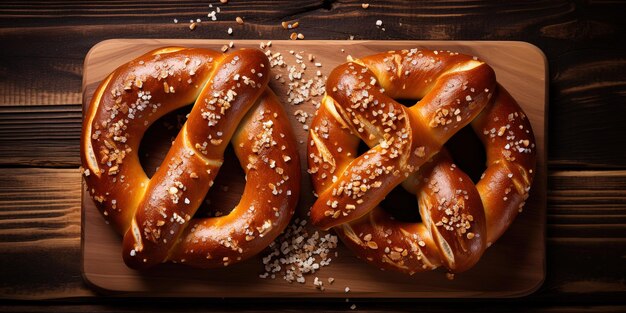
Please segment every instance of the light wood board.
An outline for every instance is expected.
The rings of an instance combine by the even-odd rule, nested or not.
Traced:
[[[479,263],[469,271],[459,274],[451,281],[446,278],[443,270],[406,276],[402,274],[382,271],[358,259],[340,243],[337,256],[330,265],[307,277],[307,284],[289,283],[278,277],[274,280],[257,278],[264,271],[260,256],[223,269],[199,270],[176,264],[164,264],[145,272],[134,271],[124,265],[121,255],[121,238],[104,221],[83,188],[82,196],[82,239],[83,275],[87,283],[104,293],[125,296],[255,297],[346,297],[353,298],[370,297],[393,298],[492,298],[519,297],[534,292],[542,283],[545,276],[546,165],[547,67],[545,55],[535,46],[522,42],[419,41],[274,41],[269,50],[282,53],[288,64],[295,64],[295,58],[289,50],[302,54],[308,67],[304,77],[313,78],[318,69],[325,76],[337,65],[345,61],[347,55],[358,57],[389,50],[424,48],[450,50],[477,56],[495,69],[498,80],[520,104],[529,117],[537,139],[538,160],[536,177],[525,208],[502,238],[486,251]],[[118,66],[152,49],[170,45],[219,49],[230,40],[136,40],[107,40],[93,47],[85,59],[83,78],[83,112],[87,109],[93,92],[101,80]],[[283,101],[301,145],[301,153],[303,176],[301,197],[297,213],[303,216],[314,200],[306,167],[306,130],[293,117],[293,112],[299,109],[312,114],[316,111],[311,101],[294,106]],[[231,202],[238,197],[243,179],[238,179],[222,196]],[[281,99],[286,99],[287,86],[272,79],[271,86]],[[260,40],[236,40],[235,48],[247,47],[258,48]],[[326,291],[316,290],[312,283],[315,276],[324,280]],[[308,54],[313,54],[322,67],[318,68],[307,60]],[[287,76],[287,68],[274,67],[272,73]],[[219,175],[228,178],[229,173],[223,168]],[[332,285],[325,280],[329,277],[336,278]],[[350,291],[347,295],[343,289],[348,286]]]

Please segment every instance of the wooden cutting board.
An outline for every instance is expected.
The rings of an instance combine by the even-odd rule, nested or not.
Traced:
[[[545,274],[546,166],[546,113],[547,107],[546,58],[537,47],[523,42],[418,41],[274,41],[270,49],[274,53],[280,52],[288,64],[295,65],[295,57],[290,51],[303,55],[307,67],[304,78],[314,78],[318,69],[325,76],[349,55],[359,57],[383,51],[413,48],[424,48],[450,50],[477,56],[495,68],[498,80],[517,100],[529,117],[537,139],[538,162],[535,181],[525,208],[502,238],[487,250],[477,265],[466,273],[458,274],[452,282],[446,278],[444,269],[412,276],[382,271],[358,259],[340,243],[337,256],[330,265],[307,277],[306,284],[288,283],[278,276],[275,280],[258,278],[263,271],[261,256],[223,269],[199,270],[176,264],[164,264],[145,272],[135,271],[125,266],[121,256],[121,237],[106,225],[84,188],[82,200],[82,234],[83,274],[86,281],[101,292],[118,295],[216,297],[338,297],[449,298],[520,297],[533,292],[542,284]],[[219,49],[231,40],[108,40],[95,45],[86,56],[83,77],[83,113],[87,110],[93,92],[102,79],[120,65],[148,51],[162,46],[173,45]],[[297,213],[303,217],[314,200],[306,166],[306,131],[292,114],[299,109],[313,115],[315,108],[311,100],[296,106],[283,101],[300,143],[303,175],[301,197]],[[226,163],[231,163],[220,171],[218,181],[209,196],[220,197],[220,202],[235,203],[240,195],[244,181],[239,176],[232,152],[226,155]],[[175,135],[175,127],[162,127],[146,137],[164,139],[159,142],[149,143],[142,153],[151,155],[143,164],[146,169],[154,168],[162,158],[170,137]],[[281,99],[287,99],[288,86],[272,78],[271,86]],[[233,48],[259,48],[260,40],[236,40]],[[325,282],[325,291],[319,291],[312,284],[316,276]],[[272,69],[274,75],[288,76],[287,67],[276,67]],[[318,67],[307,59],[311,53],[322,66]],[[171,125],[176,123],[175,116],[172,121],[157,125]],[[329,276],[335,279],[333,284],[326,283]],[[350,292],[346,295],[344,287],[350,287]]]

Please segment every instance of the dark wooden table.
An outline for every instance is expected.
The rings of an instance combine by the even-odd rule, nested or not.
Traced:
[[[82,2],[64,1],[12,1],[0,3],[0,278],[0,311],[153,311],[180,310],[181,302],[190,311],[235,309],[246,310],[350,310],[343,300],[311,301],[111,298],[99,296],[83,283],[80,270],[80,208],[79,141],[81,122],[81,84],[83,60],[88,50],[102,40],[114,38],[228,38],[226,28],[235,26],[235,16],[243,17],[246,23],[232,35],[232,39],[288,39],[290,32],[281,27],[281,21],[300,21],[299,31],[308,39],[348,39],[477,40],[520,40],[535,44],[546,54],[549,64],[547,274],[544,285],[529,297],[511,300],[449,301],[421,300],[417,301],[365,300],[353,301],[361,311],[419,310],[436,312],[454,310],[559,312],[564,311],[626,311],[626,76],[626,5],[617,1],[496,1],[489,3],[469,1],[372,1],[369,8],[363,9],[360,1],[253,1],[231,0],[225,5],[216,1],[165,1],[135,2],[118,0]],[[222,8],[217,21],[206,21],[210,2]],[[189,19],[203,19],[192,32],[189,28]],[[378,19],[383,21],[385,32],[375,26]]]

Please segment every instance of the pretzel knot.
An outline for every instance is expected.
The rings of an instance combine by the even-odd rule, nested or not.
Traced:
[[[461,272],[473,266],[488,246],[501,236],[523,206],[532,182],[535,163],[534,135],[526,115],[504,88],[497,85],[494,72],[487,64],[469,56],[451,52],[412,49],[382,53],[344,63],[333,70],[327,80],[325,96],[311,126],[308,165],[318,197],[310,212],[312,224],[325,229],[333,227],[345,244],[359,256],[381,268],[397,270],[411,274],[444,266],[451,272]],[[469,123],[486,147],[487,168],[477,185],[455,165],[442,146],[458,131]],[[408,191],[417,195],[422,223],[412,223],[396,220],[378,205],[400,183]],[[419,100],[414,106],[406,107],[393,99],[412,99]],[[361,140],[371,149],[361,155],[356,152]]]
[[[81,143],[81,155],[87,187],[99,210],[118,232],[123,234],[123,260],[132,268],[141,269],[167,261],[178,262],[197,267],[226,266],[254,255],[269,245],[286,226],[293,214],[299,194],[300,168],[295,139],[285,112],[267,85],[270,67],[267,57],[260,51],[243,49],[225,55],[211,50],[169,47],[150,52],[121,66],[105,79],[96,91],[84,120]],[[227,216],[194,219],[195,213],[212,184],[222,164],[224,151],[230,141],[246,175],[246,185],[240,202]],[[138,148],[143,135],[150,125],[164,115],[191,102],[195,104],[160,167],[149,179],[139,163]]]

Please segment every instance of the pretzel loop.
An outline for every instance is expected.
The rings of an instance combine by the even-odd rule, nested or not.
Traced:
[[[222,54],[211,50],[170,47],[150,52],[120,67],[105,79],[97,89],[85,118],[81,142],[81,155],[87,187],[98,208],[119,233],[124,234],[123,257],[128,266],[140,270],[166,261],[179,262],[198,267],[226,266],[252,256],[267,246],[286,226],[293,214],[299,193],[300,174],[295,139],[281,105],[268,87],[269,65],[267,57],[259,51],[242,49],[228,54]],[[223,160],[224,150],[231,141],[246,175],[246,186],[239,204],[226,216],[210,218],[192,218],[216,177]],[[147,128],[162,116],[189,103],[195,104],[161,165],[152,177],[148,178],[140,164],[137,153],[140,142]]]
[[[343,64],[332,70],[326,85],[326,94],[311,126],[308,164],[314,187],[319,196],[311,209],[311,219],[314,225],[325,229],[333,227],[347,245],[361,257],[378,266],[412,274],[419,271],[430,270],[442,265],[454,272],[464,271],[476,263],[486,247],[502,234],[523,204],[531,184],[535,160],[534,139],[528,120],[521,109],[502,87],[497,87],[493,70],[485,63],[469,56],[450,52],[411,49],[377,54]],[[470,123],[486,146],[488,167],[476,186],[468,176],[455,166],[443,146],[457,131]],[[399,184],[417,196],[422,223],[409,223],[396,221],[378,206],[387,194]],[[414,105],[406,108],[393,99],[421,99]],[[356,149],[361,139],[371,149],[359,156]]]

